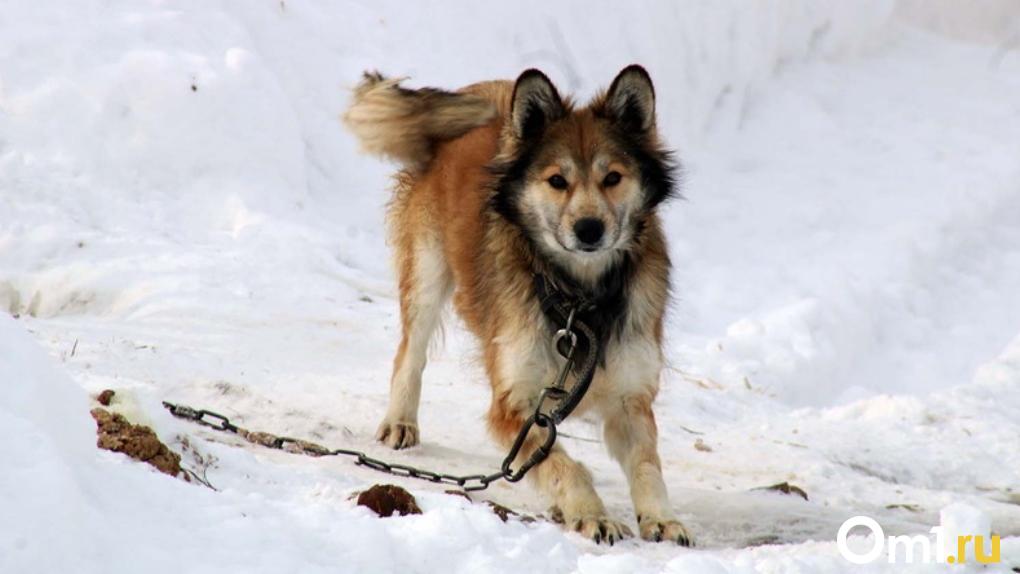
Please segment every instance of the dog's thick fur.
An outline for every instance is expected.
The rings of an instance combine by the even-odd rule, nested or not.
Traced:
[[[605,352],[590,389],[578,411],[593,409],[603,416],[605,443],[626,472],[642,538],[689,543],[689,536],[670,508],[657,451],[657,428],[651,406],[659,386],[663,315],[667,304],[669,261],[656,207],[674,192],[673,163],[656,135],[653,84],[643,68],[631,65],[618,75],[609,89],[581,108],[562,98],[545,74],[531,69],[514,81],[483,82],[452,92],[429,88],[412,91],[375,73],[366,74],[344,119],[368,151],[395,159],[402,164],[389,216],[398,272],[403,335],[394,361],[389,407],[376,438],[397,449],[418,444],[417,414],[427,349],[445,303],[452,297],[457,311],[480,341],[493,395],[488,417],[490,431],[503,446],[509,446],[563,361],[551,347],[553,327],[538,305],[532,277],[541,273],[561,291],[598,301],[598,309],[588,317],[602,338]],[[557,444],[552,454],[528,475],[548,495],[568,526],[596,540],[612,542],[631,534],[626,526],[608,516],[587,471]],[[525,457],[544,434],[537,428],[523,450]]]

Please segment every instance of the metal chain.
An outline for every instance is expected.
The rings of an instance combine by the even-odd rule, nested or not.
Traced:
[[[393,475],[458,486],[466,491],[478,491],[486,489],[493,482],[504,479],[511,483],[521,480],[530,470],[548,457],[557,438],[556,424],[562,421],[579,402],[587,390],[593,376],[598,343],[591,329],[575,317],[576,307],[569,307],[564,314],[567,318],[564,327],[556,332],[553,338],[553,348],[564,357],[565,362],[553,384],[541,392],[532,415],[524,422],[499,471],[491,474],[451,475],[376,459],[363,452],[349,449],[331,449],[314,442],[245,429],[234,424],[224,415],[211,411],[163,401],[163,405],[173,416],[192,421],[217,430],[237,435],[255,444],[292,453],[313,456],[344,456],[353,458],[358,465]],[[588,354],[580,372],[576,374],[576,383],[569,393],[564,387],[567,376],[574,366],[578,340],[578,332],[588,340]],[[512,467],[535,424],[546,431],[545,439],[515,471]],[[542,411],[548,400],[556,405],[547,413]],[[566,350],[560,348],[559,343],[565,339],[569,340]]]

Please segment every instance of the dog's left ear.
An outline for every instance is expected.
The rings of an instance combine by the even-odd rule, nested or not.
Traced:
[[[611,118],[623,126],[625,130],[641,133],[647,132],[655,126],[655,97],[653,84],[647,71],[640,65],[632,64],[621,71],[613,81],[606,95],[605,103],[606,111]]]
[[[530,141],[540,137],[550,124],[566,115],[565,106],[556,88],[545,74],[536,69],[529,69],[522,73],[516,81],[511,99],[510,120],[514,135],[521,140]]]

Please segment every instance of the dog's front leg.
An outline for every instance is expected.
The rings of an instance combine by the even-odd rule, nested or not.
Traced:
[[[604,438],[610,454],[619,462],[627,477],[641,537],[646,540],[657,541],[671,540],[685,546],[692,545],[692,539],[684,526],[676,519],[671,507],[663,478],[660,459],[657,448],[658,434],[652,404],[658,390],[663,357],[656,337],[635,337],[619,342],[608,350],[605,381],[606,395],[600,406],[604,422]]]
[[[552,361],[552,354],[542,352],[548,346],[532,339],[526,333],[516,337],[502,337],[487,350],[487,365],[493,386],[493,398],[488,417],[490,431],[505,449],[513,443],[524,423],[533,412],[541,389],[554,377],[556,365]],[[594,489],[590,472],[581,464],[570,457],[560,445],[556,443],[547,458],[529,472],[528,478],[540,491],[552,500],[555,514],[562,518],[565,527],[578,532],[596,542],[614,542],[632,535],[627,526],[609,517],[602,501]],[[517,469],[544,441],[546,431],[535,424],[511,468]]]
[[[641,537],[646,540],[658,541],[671,540],[685,546],[691,545],[692,539],[683,524],[676,520],[669,503],[667,491],[662,475],[661,464],[657,449],[657,429],[651,404],[654,396],[652,392],[633,394],[626,394],[612,400],[604,412],[605,421],[604,436],[611,455],[618,460],[627,477]]]

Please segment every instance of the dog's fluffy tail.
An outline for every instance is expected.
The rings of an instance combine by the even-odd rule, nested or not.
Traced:
[[[367,72],[354,90],[352,102],[343,119],[346,125],[359,139],[364,151],[394,159],[411,171],[421,171],[427,166],[433,155],[435,144],[441,141],[453,139],[491,120],[496,112],[495,106],[484,98],[468,94],[451,92],[432,88],[410,89],[399,86],[401,79],[387,79],[377,72]]]

